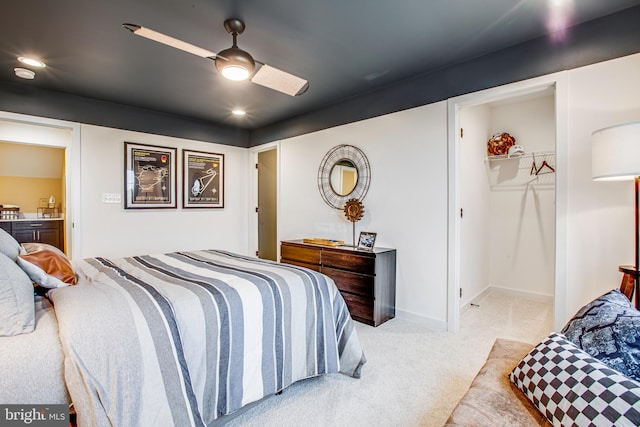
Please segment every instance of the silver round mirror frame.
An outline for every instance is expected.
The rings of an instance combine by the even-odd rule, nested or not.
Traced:
[[[342,210],[347,200],[352,199],[363,200],[367,193],[369,188],[371,175],[368,159],[360,149],[351,145],[342,144],[333,148],[325,155],[320,164],[318,171],[318,188],[323,199],[330,207]],[[338,194],[333,189],[331,183],[331,172],[336,164],[346,160],[351,162],[357,170],[357,181],[355,187],[350,193],[343,195]]]

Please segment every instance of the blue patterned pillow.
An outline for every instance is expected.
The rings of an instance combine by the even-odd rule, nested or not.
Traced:
[[[561,331],[568,339],[581,349],[598,359],[605,364],[629,377],[640,381],[640,313],[619,290],[615,289],[589,303],[580,309]]]

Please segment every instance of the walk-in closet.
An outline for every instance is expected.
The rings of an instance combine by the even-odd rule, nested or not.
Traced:
[[[556,121],[554,87],[475,106],[465,106],[460,112],[461,137],[459,141],[460,199],[460,266],[461,310],[474,309],[488,293],[496,292],[518,296],[545,303],[552,312],[555,281],[556,157]],[[505,142],[505,154],[489,154],[487,143],[493,137],[499,138],[502,133],[514,139],[510,154],[507,149],[510,144]]]

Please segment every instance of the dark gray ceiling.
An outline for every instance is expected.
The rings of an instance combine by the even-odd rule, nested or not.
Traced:
[[[412,76],[443,68],[546,35],[556,17],[551,6],[560,0],[191,0],[18,0],[4,5],[0,18],[0,80],[175,114],[213,123],[253,130],[320,109]],[[307,79],[311,83],[308,92],[298,97],[291,97],[248,82],[232,82],[220,77],[212,62],[133,35],[120,26],[125,22],[140,24],[215,52],[231,46],[231,39],[223,27],[223,20],[236,16],[246,22],[247,30],[239,38],[239,45],[259,60]],[[565,0],[564,26],[573,26],[640,4],[640,0]],[[32,81],[20,80],[12,74],[19,55],[40,56],[49,66]],[[560,43],[572,34],[560,32],[548,37],[549,43]],[[230,109],[240,106],[249,112],[246,118],[231,117]],[[510,64],[495,64],[502,68]]]

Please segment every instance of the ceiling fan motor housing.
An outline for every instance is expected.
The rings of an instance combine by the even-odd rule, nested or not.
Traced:
[[[255,67],[255,61],[249,53],[235,46],[233,46],[218,53],[215,60],[215,65],[219,72],[223,74],[225,77],[229,78],[226,73],[228,72],[227,68],[234,68],[236,69],[241,68],[247,70],[247,75],[242,79],[246,79],[253,71]]]
[[[249,53],[237,47],[236,37],[244,32],[245,24],[240,19],[227,19],[224,24],[226,31],[233,36],[233,46],[218,53],[215,60],[215,65],[219,72],[228,79],[237,80],[243,80],[249,77],[253,72],[255,68],[255,61]]]

